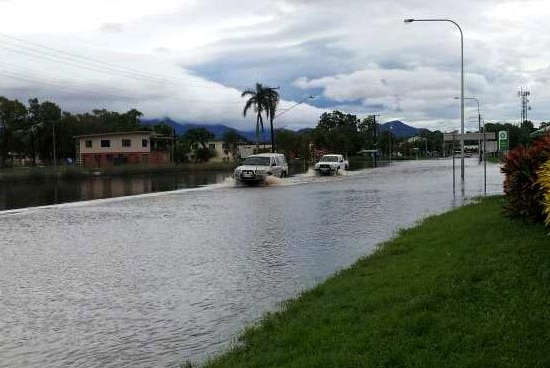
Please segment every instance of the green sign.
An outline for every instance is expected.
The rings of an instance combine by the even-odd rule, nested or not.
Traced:
[[[498,136],[499,147],[499,151],[508,151],[509,147],[508,132],[506,131],[499,131]]]

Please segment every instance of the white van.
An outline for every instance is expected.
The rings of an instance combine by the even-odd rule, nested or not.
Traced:
[[[264,181],[266,177],[273,175],[274,176],[282,178],[288,176],[288,165],[285,157],[283,154],[275,153],[264,153],[260,154],[252,155],[245,158],[242,165],[236,168],[234,172],[234,177],[238,182],[247,183],[259,183]]]

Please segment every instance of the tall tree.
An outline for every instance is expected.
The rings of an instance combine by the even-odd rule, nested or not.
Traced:
[[[272,153],[276,152],[275,151],[275,139],[273,122],[275,117],[278,104],[280,99],[279,94],[277,90],[279,88],[268,88],[267,94],[268,102],[268,108],[266,112],[269,117],[270,123],[270,133],[271,139]]]
[[[271,129],[272,151],[275,149],[274,145],[273,122],[276,110],[279,100],[279,95],[275,88],[269,87],[265,87],[260,83],[256,83],[255,89],[248,89],[242,92],[241,97],[249,97],[245,104],[242,115],[246,117],[248,111],[253,108],[256,113],[256,150],[259,151],[260,129],[263,133],[264,127],[262,114],[265,114],[267,119],[269,119],[271,124]]]
[[[53,140],[54,132],[57,136],[59,133],[59,126],[56,128],[61,118],[61,109],[56,103],[45,101],[38,105],[38,120],[40,123],[41,133],[38,139],[38,150],[40,157],[44,160],[51,160],[52,163],[54,158],[53,156],[54,146]],[[56,142],[56,150],[58,147],[60,142]]]
[[[10,100],[0,96],[0,167],[5,167],[8,154],[12,148],[13,140],[13,132],[22,128],[27,114],[27,109],[22,103],[17,100]]]
[[[364,142],[358,126],[360,122],[355,115],[349,114],[345,114],[339,111],[334,111],[330,113],[323,113],[320,118],[319,122],[313,133],[313,139],[317,147],[325,148],[332,153],[353,154],[360,150]]]
[[[214,134],[204,128],[190,128],[183,134],[183,138],[189,142],[191,146],[196,146],[192,148],[198,148],[199,143],[203,148],[207,149],[207,141],[214,139]]]
[[[233,159],[237,159],[238,151],[238,146],[239,142],[247,140],[242,137],[234,130],[227,130],[223,135],[223,141],[225,146],[228,151],[226,154],[230,152],[231,152]]]

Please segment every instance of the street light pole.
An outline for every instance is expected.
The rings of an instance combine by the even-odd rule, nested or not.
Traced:
[[[458,29],[460,33],[461,45],[461,136],[460,140],[461,146],[461,178],[464,182],[464,137],[463,139],[464,131],[464,56],[463,37],[463,33],[461,27],[454,21],[450,19],[436,19],[438,18],[430,19],[414,19],[410,18],[408,19],[404,19],[404,23],[421,22],[448,22],[454,24]]]
[[[317,97],[313,95],[309,95],[311,96],[308,96],[296,103],[289,108],[285,109],[281,112],[273,117],[273,121],[274,120],[284,114],[301,104],[310,99],[313,99]],[[274,137],[274,133],[272,129],[271,133],[272,137],[272,152],[276,152],[274,151],[275,149],[274,144],[275,142]]]
[[[300,105],[309,99],[314,99],[317,97],[315,96],[311,95],[306,97],[300,101],[296,103],[290,107],[284,110],[278,114],[274,116],[274,119],[286,113],[299,105]]]
[[[477,105],[478,117],[478,133],[481,134],[481,124],[480,105],[479,100],[475,97],[465,97],[462,99],[467,100],[472,100],[476,101]],[[479,134],[478,136],[478,144],[479,162],[480,164],[482,160],[481,151],[481,138]],[[455,97],[455,99],[459,99],[459,97]]]

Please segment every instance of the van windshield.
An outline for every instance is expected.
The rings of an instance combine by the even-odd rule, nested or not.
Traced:
[[[270,166],[270,159],[271,158],[267,157],[250,156],[245,159],[243,163],[245,165],[253,165],[266,166]]]

